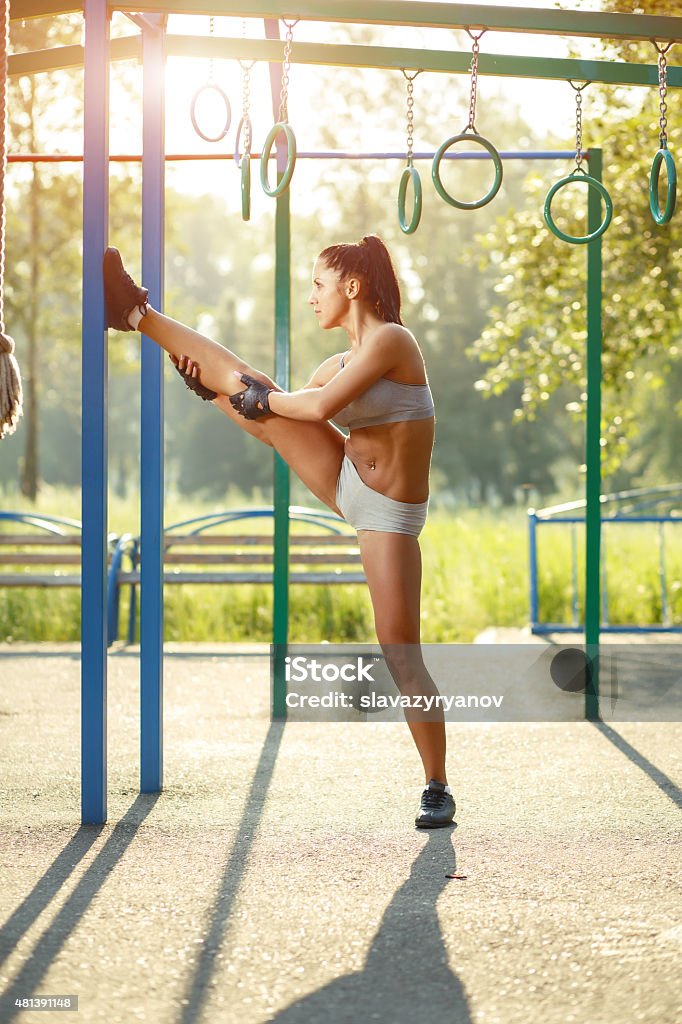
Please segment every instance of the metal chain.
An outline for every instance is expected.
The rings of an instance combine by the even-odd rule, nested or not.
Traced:
[[[251,150],[251,134],[249,110],[250,110],[250,73],[256,62],[255,60],[248,62],[238,60],[243,73],[242,80],[242,121],[244,133],[243,149],[245,154],[250,154]]]
[[[415,78],[421,73],[422,69],[417,70],[412,76],[408,75],[405,69],[401,69],[407,83],[407,164],[409,167],[413,166],[413,146],[414,140],[413,136],[414,130],[414,114],[413,110],[414,104],[414,99],[413,95],[414,89],[413,83]]]
[[[290,59],[293,37],[293,30],[299,19],[292,22],[288,22],[282,19],[287,31],[284,53],[282,72],[282,76],[278,122],[283,123],[288,123],[288,91],[289,81]]]
[[[654,40],[654,45],[658,52],[658,69],[660,104],[660,116],[659,120],[660,132],[660,142],[661,148],[667,148],[667,105],[666,101],[667,89],[667,63],[666,54],[673,44],[671,41],[665,48],[660,48]]]
[[[209,62],[209,68],[208,81],[211,85],[213,83],[214,61],[212,56]],[[209,34],[212,39],[214,32],[214,17],[210,17],[209,22]]]
[[[587,82],[578,87],[569,79],[569,83],[576,93],[576,167],[580,172],[582,169],[583,154],[582,145],[582,91],[591,83]]]
[[[467,27],[466,31],[473,41],[471,71],[470,101],[469,118],[465,131],[471,130],[476,132],[475,123],[476,102],[477,96],[478,60],[480,47],[478,42],[486,30],[482,29],[476,37]]]

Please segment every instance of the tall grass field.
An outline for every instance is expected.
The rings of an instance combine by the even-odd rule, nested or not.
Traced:
[[[422,642],[470,642],[486,627],[524,627],[529,621],[528,525],[525,510],[489,511],[470,508],[455,514],[434,508],[420,539],[423,559]],[[165,640],[170,641],[270,642],[272,637],[272,589],[265,585],[241,584],[237,585],[174,585],[165,587]],[[608,620],[614,624],[645,626],[661,622],[662,606],[657,525],[606,524],[603,529]],[[295,642],[375,642],[371,604],[366,585],[290,585],[290,641]],[[80,637],[80,591],[75,588],[0,587],[0,641],[77,641]],[[541,621],[573,622],[571,526],[550,526],[538,530],[539,604]],[[665,588],[669,623],[682,626],[682,522],[665,524],[666,564]],[[80,492],[56,489],[43,493],[33,506],[15,495],[2,495],[1,508],[80,518]],[[166,524],[231,507],[244,507],[243,496],[231,493],[224,504],[172,499],[166,505]],[[111,496],[109,531],[139,533],[138,496],[125,501]],[[582,526],[577,532],[577,621],[583,622],[584,594],[584,532]],[[125,587],[121,599],[119,638],[126,638],[130,587]],[[17,525],[0,527],[5,532],[17,532]]]

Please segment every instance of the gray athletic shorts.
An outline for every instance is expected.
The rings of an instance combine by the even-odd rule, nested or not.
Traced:
[[[344,456],[336,489],[336,503],[346,521],[357,530],[366,530],[401,533],[418,536],[426,521],[429,500],[419,503],[410,503],[395,500],[369,487],[361,478],[355,466],[348,456]]]

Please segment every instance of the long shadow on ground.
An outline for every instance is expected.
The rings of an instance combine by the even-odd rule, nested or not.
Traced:
[[[452,858],[450,831],[430,833],[424,848],[414,862],[409,876],[396,892],[385,912],[372,944],[363,969],[337,979],[292,1004],[270,1019],[278,1024],[355,1024],[375,1021],[396,1024],[412,1024],[423,1019],[432,1024],[469,1024],[471,1017],[463,986],[449,966],[436,908],[437,898],[446,886],[460,883],[446,879],[443,863]]]

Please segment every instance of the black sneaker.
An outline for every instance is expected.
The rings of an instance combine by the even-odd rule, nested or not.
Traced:
[[[419,810],[415,820],[416,826],[420,828],[435,828],[444,827],[452,823],[455,814],[456,806],[453,796],[447,792],[445,784],[432,779],[424,790],[422,794]]]
[[[133,331],[128,321],[128,315],[137,305],[144,315],[147,311],[148,289],[138,286],[124,268],[119,251],[111,246],[105,252],[103,259],[103,270],[106,313],[106,327],[121,331]]]

